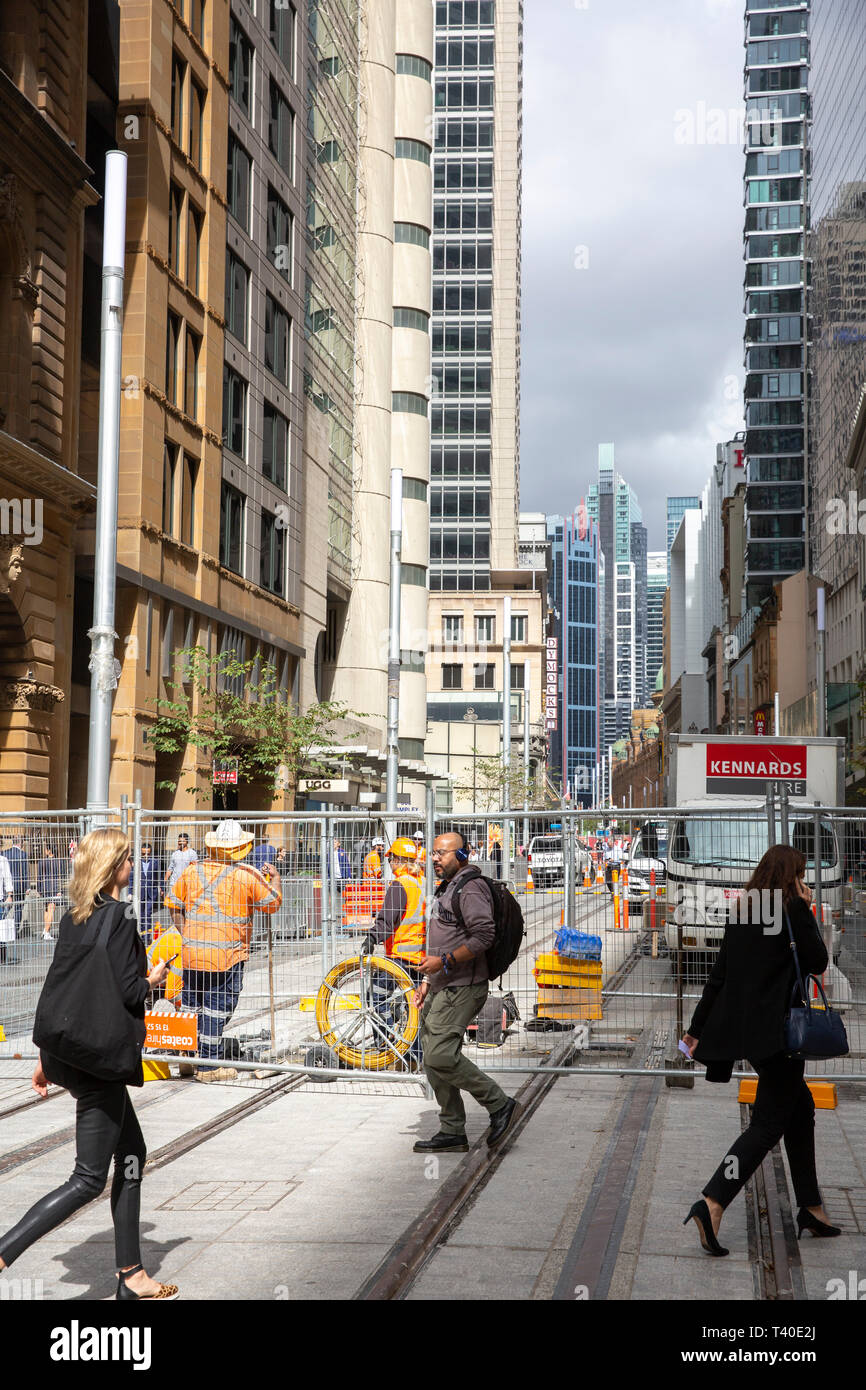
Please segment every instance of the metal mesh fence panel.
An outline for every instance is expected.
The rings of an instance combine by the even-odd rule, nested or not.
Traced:
[[[728,921],[755,866],[771,843],[790,843],[806,856],[806,879],[831,959],[822,981],[831,1005],[842,1012],[851,1048],[848,1057],[807,1064],[807,1076],[864,1079],[864,1009],[866,1005],[866,817],[856,810],[787,806],[775,801],[766,809],[574,811],[437,818],[434,825],[417,814],[389,822],[359,813],[267,814],[127,811],[135,862],[129,893],[150,959],[170,962],[166,979],[149,1000],[149,1064],[248,1085],[266,1084],[276,1073],[297,1072],[311,1085],[343,1088],[361,1083],[384,1095],[424,1084],[416,988],[428,941],[435,880],[431,835],[459,831],[468,845],[469,867],[510,886],[524,914],[525,936],[516,961],[489,986],[487,1003],[464,1037],[464,1055],[491,1073],[543,1068],[566,1037],[573,1043],[572,1070],[667,1073],[669,1084],[688,1084],[703,1072],[676,1051],[714,961]],[[88,826],[81,812],[0,820],[0,839],[26,856],[13,896],[14,937],[0,959],[2,994],[0,1062],[35,1055],[30,1036],[34,1007],[53,949],[74,845]],[[399,910],[383,922],[383,910],[394,898]]]

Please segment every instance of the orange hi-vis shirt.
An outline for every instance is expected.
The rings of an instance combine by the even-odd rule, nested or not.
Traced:
[[[400,958],[416,966],[426,957],[426,927],[425,900],[422,887],[415,876],[408,872],[399,872],[394,876],[406,894],[407,902],[403,917],[393,933],[385,943],[386,956]]]
[[[364,860],[363,869],[363,877],[368,880],[380,880],[383,876],[382,860],[378,852],[374,850],[369,853]]]
[[[181,929],[183,944],[182,966],[184,970],[222,972],[249,958],[253,910],[270,914],[276,912],[282,903],[282,894],[270,886],[262,874],[251,865],[205,861],[188,865],[165,896],[165,905],[173,910],[184,909],[184,920]]]

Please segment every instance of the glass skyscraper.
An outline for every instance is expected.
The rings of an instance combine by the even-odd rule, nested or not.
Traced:
[[[646,674],[647,692],[650,697],[655,689],[659,672],[663,664],[663,617],[664,597],[668,582],[669,551],[667,552],[650,552],[647,559],[647,647]]]
[[[686,510],[700,509],[700,498],[696,496],[682,496],[680,497],[667,497],[666,502],[666,515],[667,585],[670,586],[670,553],[681,520]]]
[[[555,788],[571,791],[573,805],[592,805],[592,776],[601,748],[599,712],[602,698],[599,643],[604,558],[600,550],[598,528],[583,505],[571,517],[548,517],[551,576],[549,600],[553,615],[551,630],[557,639],[558,677],[557,729],[548,733],[548,776]]]
[[[805,400],[807,267],[805,237],[808,224],[809,22],[809,2],[774,4],[767,0],[747,0],[745,87],[746,108],[745,223],[745,384],[747,493],[746,506],[746,606],[760,605],[775,583],[805,567]],[[839,113],[840,125],[848,118]]]

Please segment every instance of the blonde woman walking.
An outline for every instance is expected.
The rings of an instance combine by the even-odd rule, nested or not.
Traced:
[[[147,957],[129,904],[120,900],[120,891],[128,884],[131,871],[130,843],[124,834],[116,828],[100,828],[85,836],[77,847],[68,889],[70,908],[61,919],[56,949],[37,1012],[36,1034],[58,1039],[56,1055],[42,1048],[32,1081],[33,1088],[45,1098],[49,1081],[68,1089],[76,1100],[76,1162],[70,1180],[37,1202],[11,1230],[0,1236],[0,1270],[12,1264],[30,1245],[102,1193],[114,1158],[111,1203],[118,1277],[118,1300],[166,1300],[178,1298],[178,1286],[159,1283],[148,1276],[141,1263],[139,1240],[140,1185],[147,1152],[127,1085],[142,1086],[141,1047],[145,1038],[144,1005],[149,989],[162,983],[169,966],[163,959],[147,974]],[[128,1073],[117,1077],[117,1056],[93,1059],[91,1073],[81,1065],[81,1042],[95,1020],[103,1021],[127,1042],[123,1052]],[[92,966],[95,980],[101,967],[103,985],[84,1016],[78,995],[70,993],[67,1010],[62,999],[63,981]]]

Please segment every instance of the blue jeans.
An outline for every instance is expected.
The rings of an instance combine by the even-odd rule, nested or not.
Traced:
[[[244,962],[239,962],[224,972],[196,971],[184,970],[181,1000],[181,1008],[198,1014],[198,1054],[201,1059],[216,1060],[223,1058],[222,1035],[237,1006],[243,983]]]

